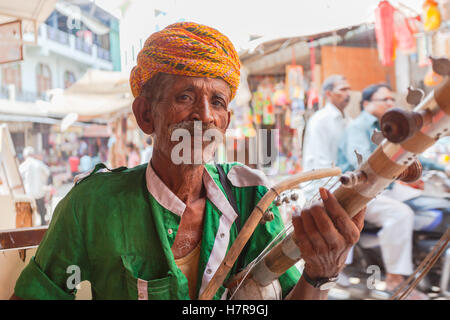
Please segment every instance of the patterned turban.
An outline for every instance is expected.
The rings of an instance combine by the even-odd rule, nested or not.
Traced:
[[[130,85],[134,97],[139,96],[143,86],[147,81],[160,72],[169,74],[199,77],[220,78],[228,83],[234,99],[239,83],[240,77],[240,62],[237,52],[228,38],[215,29],[192,22],[183,22],[170,25],[164,29],[151,35],[146,41],[137,58],[137,65],[132,69],[130,77]]]

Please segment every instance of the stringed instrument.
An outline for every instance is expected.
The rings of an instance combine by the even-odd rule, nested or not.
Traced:
[[[441,84],[425,97],[420,90],[409,90],[407,102],[417,106],[411,111],[394,108],[385,113],[380,122],[381,133],[375,133],[371,140],[378,143],[378,148],[365,161],[361,161],[358,169],[340,176],[341,185],[332,193],[351,218],[355,215],[390,184],[397,179],[409,182],[421,177],[421,166],[416,157],[431,146],[441,137],[449,134],[450,128],[450,60],[445,58],[435,59],[431,58],[433,70],[444,78]],[[240,253],[260,221],[270,221],[270,211],[266,210],[276,198],[280,198],[282,192],[295,188],[299,188],[299,183],[325,177],[340,175],[340,170],[336,168],[302,173],[291,177],[270,189],[257,205],[246,222],[235,241],[208,285],[200,296],[199,300],[209,300],[213,297],[231,269]],[[269,285],[301,259],[301,253],[296,243],[295,235],[292,231],[266,254],[233,277],[224,285],[234,292],[247,286],[252,288],[248,290],[243,290],[245,294],[235,296],[241,299],[254,299],[261,296],[259,292],[252,293],[252,289],[258,287],[263,288]]]

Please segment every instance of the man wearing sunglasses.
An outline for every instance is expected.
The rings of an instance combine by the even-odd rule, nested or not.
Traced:
[[[378,234],[384,263],[386,270],[386,291],[394,291],[401,284],[405,277],[413,272],[412,253],[412,239],[414,220],[414,213],[411,208],[399,200],[394,198],[390,190],[386,190],[368,203],[365,219],[369,223],[382,227]],[[338,148],[338,159],[337,164],[343,172],[355,170],[358,166],[355,150],[366,160],[378,145],[372,142],[371,137],[375,129],[380,130],[379,122],[384,113],[396,105],[394,94],[389,85],[381,83],[369,86],[362,91],[361,108],[361,114],[351,122],[345,131]],[[445,168],[424,159],[420,158],[424,168],[444,171]],[[426,295],[416,290],[410,295],[410,299],[427,299]]]

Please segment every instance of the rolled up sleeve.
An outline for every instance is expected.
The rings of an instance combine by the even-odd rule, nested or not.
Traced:
[[[21,274],[15,288],[15,295],[23,299],[30,300],[47,300],[51,299],[62,300],[70,300],[74,299],[74,295],[66,292],[56,285],[40,268],[33,257]]]
[[[89,280],[89,266],[84,238],[76,214],[76,203],[72,191],[63,200],[61,200],[56,208],[50,225],[35,255],[24,269],[16,282],[14,293],[17,297],[24,299],[53,299],[58,300],[75,299],[76,287],[79,281]]]

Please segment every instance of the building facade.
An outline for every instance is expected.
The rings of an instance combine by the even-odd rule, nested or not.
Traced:
[[[39,116],[38,112],[33,115],[33,110],[39,110],[39,100],[48,101],[52,89],[67,89],[85,74],[86,70],[93,69],[112,71],[121,71],[119,32],[119,19],[112,15],[88,0],[74,0],[70,1],[58,1],[54,10],[44,23],[39,26],[39,32],[36,45],[29,44],[23,45],[23,60],[0,65],[0,122],[7,122],[14,140],[16,151],[20,154],[25,146],[31,145],[40,151],[46,147],[49,128],[55,121]],[[11,112],[17,104],[30,111],[23,114],[15,114]],[[24,40],[33,41],[34,37],[24,33]]]

